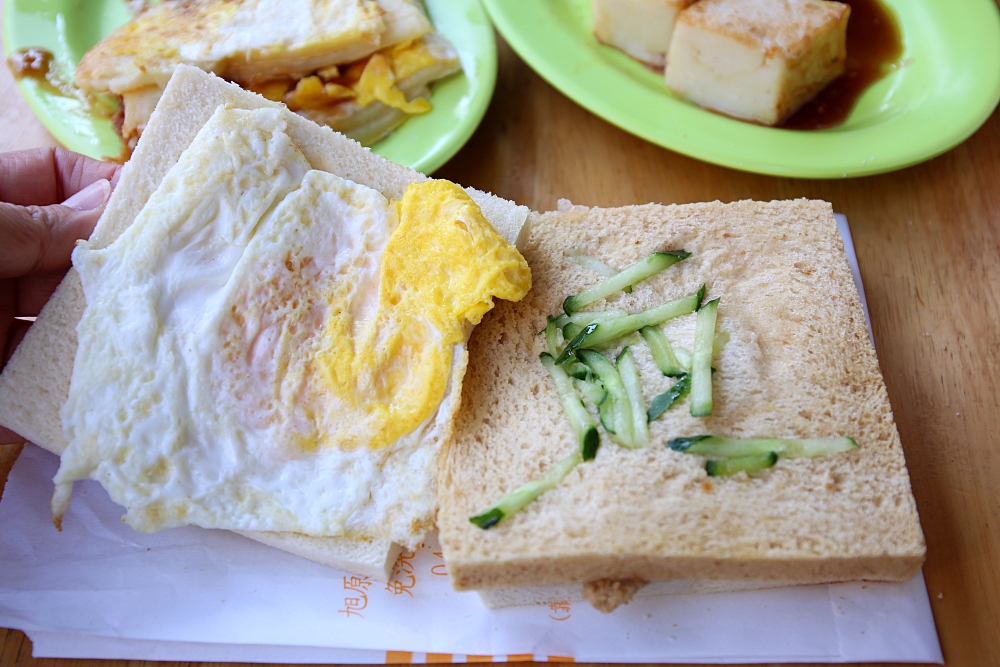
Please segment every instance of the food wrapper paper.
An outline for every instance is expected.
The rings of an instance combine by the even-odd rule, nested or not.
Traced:
[[[488,610],[474,593],[452,592],[439,546],[432,542],[397,560],[393,579],[387,584],[333,570],[224,531],[188,527],[151,534],[135,533],[121,522],[122,511],[95,482],[78,483],[61,533],[52,528],[49,504],[58,457],[28,445],[11,471],[0,507],[0,626],[24,630],[33,641],[35,657],[111,658],[156,660],[311,663],[475,662],[479,661],[676,662],[943,662],[922,575],[903,583],[851,583],[704,595],[652,596],[638,599],[607,616],[578,601],[554,600],[547,605]],[[845,219],[839,220],[859,286],[857,266]]]

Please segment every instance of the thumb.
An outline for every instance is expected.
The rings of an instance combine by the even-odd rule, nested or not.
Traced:
[[[89,238],[111,193],[110,181],[102,179],[91,184],[59,205],[43,206],[18,206],[0,202],[0,278],[18,277],[29,274],[63,270],[69,267],[72,250],[77,240]]]

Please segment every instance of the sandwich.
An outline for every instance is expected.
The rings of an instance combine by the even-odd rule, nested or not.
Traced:
[[[840,237],[828,202],[800,201],[633,206],[615,209],[563,206],[559,211],[532,215],[531,235],[523,251],[533,273],[533,293],[519,303],[501,303],[471,337],[462,408],[440,472],[439,537],[454,589],[478,591],[489,607],[585,598],[607,612],[638,594],[707,592],[857,580],[906,580],[919,571],[926,549],[896,427]]]
[[[75,251],[76,268],[69,273],[0,375],[0,422],[62,458],[52,507],[57,521],[68,505],[73,481],[88,477],[102,482],[137,531],[189,524],[229,529],[327,564],[385,581],[401,546],[416,547],[433,524],[436,508],[434,476],[440,448],[450,435],[466,365],[465,338],[496,297],[521,298],[530,286],[530,272],[515,248],[528,211],[498,198],[426,177],[377,157],[357,143],[197,68],[178,66],[91,239]]]
[[[275,101],[284,101],[293,111],[369,145],[385,136],[411,115],[429,111],[429,84],[461,69],[456,49],[432,27],[418,4],[409,0],[238,0],[168,0],[143,7],[133,19],[104,38],[84,55],[75,73],[75,84],[90,95],[114,95],[121,101],[114,125],[130,151],[135,145],[175,68],[183,63],[210,72]]]
[[[63,457],[53,502],[57,517],[76,478],[97,477],[128,510],[127,518],[139,531],[193,522],[227,529],[334,567],[385,580],[401,546],[413,547],[436,525],[453,588],[478,591],[491,607],[583,597],[607,612],[636,595],[717,591],[863,579],[900,581],[916,574],[926,553],[898,435],[829,204],[807,201],[586,209],[572,206],[540,215],[486,194],[465,191],[503,238],[520,248],[531,271],[529,292],[518,257],[496,238],[480,266],[499,258],[494,277],[511,297],[486,314],[478,297],[443,368],[443,397],[417,428],[419,446],[393,442],[377,451],[402,453],[403,464],[366,486],[374,502],[350,508],[349,516],[326,504],[320,512],[273,511],[273,495],[223,488],[261,473],[239,458],[247,453],[296,462],[331,447],[325,436],[346,426],[308,414],[317,403],[299,400],[301,388],[355,368],[333,352],[336,343],[295,336],[313,313],[294,298],[266,298],[270,282],[281,286],[323,267],[294,246],[246,243],[243,254],[271,261],[236,267],[229,289],[201,299],[220,302],[210,330],[124,354],[127,333],[182,329],[192,296],[222,283],[208,262],[185,262],[198,255],[224,259],[230,245],[214,246],[212,225],[186,227],[191,221],[223,219],[219,211],[264,211],[254,231],[267,239],[313,224],[301,201],[340,195],[322,206],[406,198],[409,185],[438,185],[272,103],[190,66],[176,69],[94,236],[78,251],[81,270],[69,273],[0,377],[0,423]],[[204,373],[227,392],[206,395],[203,388],[170,393],[195,419],[179,425],[153,410],[177,375],[157,375],[189,351],[180,343],[214,352],[182,367]],[[315,349],[322,378],[289,357],[272,402],[251,383],[263,362],[283,359],[267,350]],[[199,443],[222,432],[229,467],[194,468],[201,454],[181,455],[173,429],[192,431]],[[264,442],[236,436],[219,405],[229,400],[263,421]],[[226,168],[240,172],[240,187],[197,205],[183,193],[211,190]],[[369,203],[352,239],[379,232],[392,210]],[[190,267],[164,282],[140,286],[133,278],[170,264]],[[295,476],[293,506],[328,501]],[[137,430],[151,434],[145,460],[136,462],[128,444]],[[361,449],[349,428],[338,448],[351,454]],[[470,208],[456,187],[444,209]],[[338,255],[368,264],[356,243]],[[103,263],[121,269],[103,278],[94,268]],[[333,391],[324,394],[341,407],[352,400]],[[287,344],[267,325],[281,319]],[[416,475],[418,493],[397,493]],[[345,307],[363,310],[373,301],[359,298]],[[154,209],[184,213],[150,220]],[[294,212],[297,223],[275,226]],[[362,270],[348,286],[366,282]],[[355,356],[370,368],[373,356]]]

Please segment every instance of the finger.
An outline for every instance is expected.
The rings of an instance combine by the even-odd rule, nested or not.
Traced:
[[[33,273],[40,273],[64,270],[69,267],[72,250],[77,240],[88,238],[97,222],[111,191],[110,183],[105,180],[99,180],[67,200],[64,205],[42,206],[17,206],[0,202],[0,278],[18,277]]]
[[[119,164],[94,160],[85,156],[60,148],[40,148],[0,154],[0,201],[24,206],[31,205],[45,206],[59,203],[98,180],[107,180],[116,185],[121,168]]]
[[[26,438],[20,436],[14,432],[4,427],[0,426],[0,445],[18,444],[27,442]]]
[[[18,317],[36,317],[65,276],[65,271],[58,271],[50,273],[44,273],[27,276],[17,280],[17,302],[13,313]]]

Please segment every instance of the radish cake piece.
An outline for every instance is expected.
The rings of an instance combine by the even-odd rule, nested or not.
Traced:
[[[851,7],[841,3],[824,0],[701,0],[678,14],[665,77],[668,88],[689,101],[734,117],[776,126],[844,72],[846,56],[846,29]]]
[[[592,0],[592,6],[595,35],[600,42],[619,49],[634,58],[655,67],[663,67],[670,44],[676,17],[681,10],[692,4],[695,0]]]

